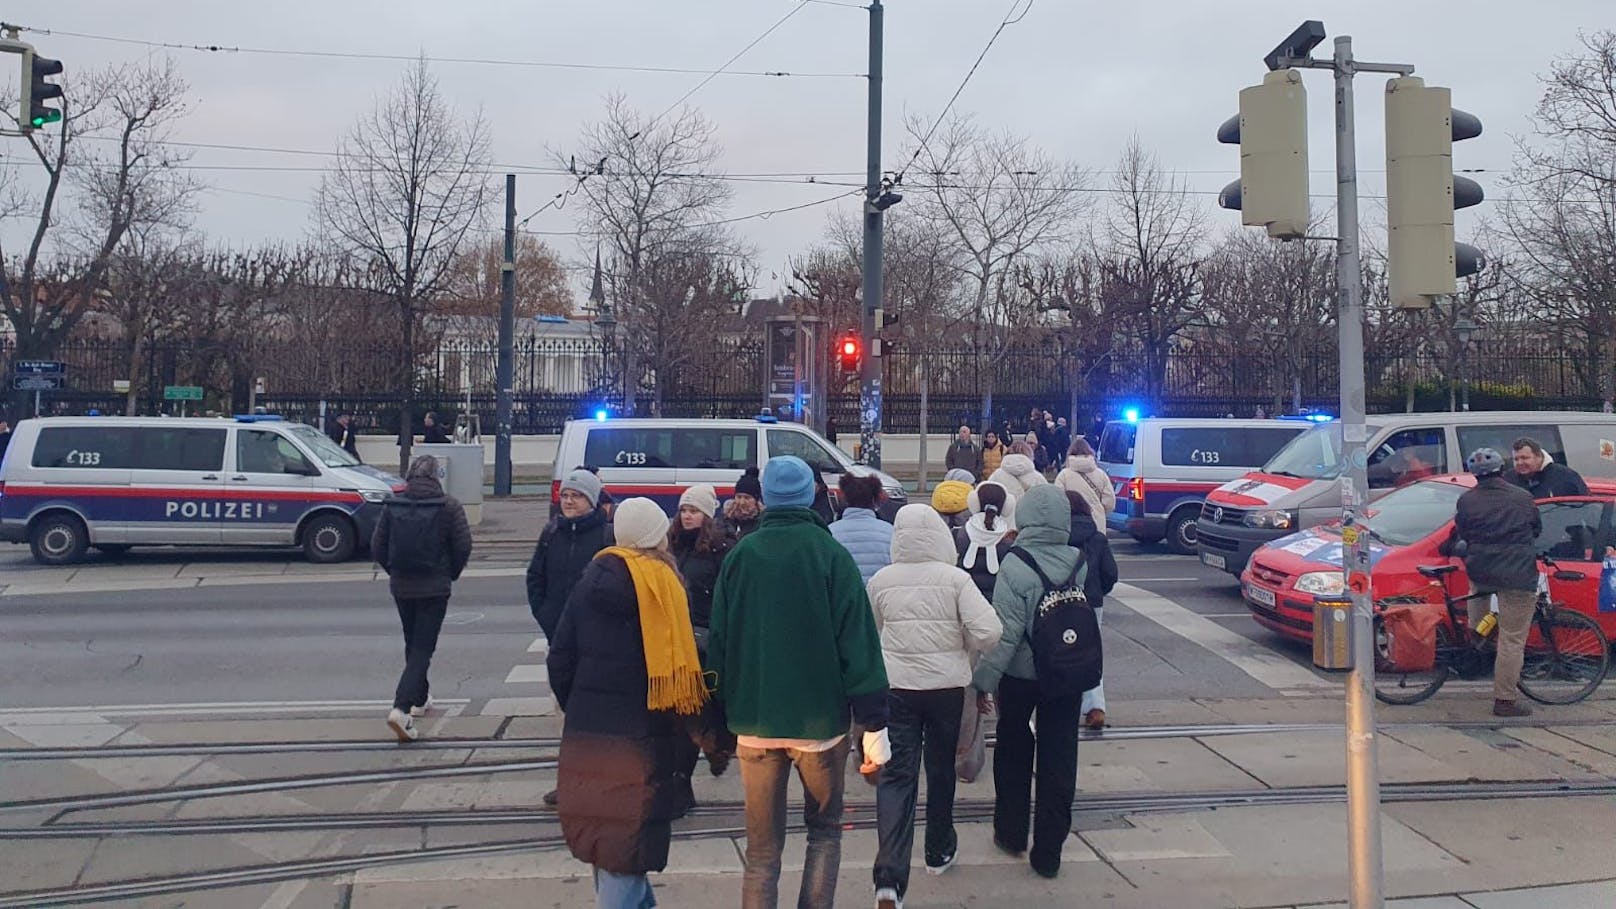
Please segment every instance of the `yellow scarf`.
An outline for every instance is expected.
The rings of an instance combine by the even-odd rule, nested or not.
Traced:
[[[662,561],[631,548],[614,546],[602,550],[595,556],[614,555],[620,557],[628,568],[635,588],[648,678],[647,707],[652,710],[671,710],[686,715],[698,714],[708,698],[690,619],[686,593],[675,571]]]

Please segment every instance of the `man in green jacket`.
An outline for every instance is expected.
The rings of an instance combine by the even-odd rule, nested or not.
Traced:
[[[890,754],[886,728],[888,686],[878,634],[861,575],[849,552],[834,540],[811,507],[815,490],[813,470],[798,457],[771,458],[761,475],[765,511],[759,526],[727,555],[715,585],[707,656],[731,731],[736,734],[746,805],[747,846],[742,909],[771,909],[776,906],[786,823],[786,787],[793,765],[803,784],[808,843],[799,906],[832,906],[839,872],[843,798],[850,718],[867,730],[862,741],[867,765],[885,764]]]

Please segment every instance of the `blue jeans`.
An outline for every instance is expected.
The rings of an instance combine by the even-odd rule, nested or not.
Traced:
[[[622,874],[594,868],[594,882],[598,909],[651,909],[657,905],[648,877],[644,874]]]
[[[775,909],[778,904],[778,885],[786,832],[787,788],[791,768],[795,766],[804,790],[804,823],[808,841],[798,909],[828,909],[833,906],[840,862],[843,804],[848,745],[846,738],[821,753],[788,749],[758,749],[740,745],[737,752],[745,795],[747,841],[741,906],[745,909]]]

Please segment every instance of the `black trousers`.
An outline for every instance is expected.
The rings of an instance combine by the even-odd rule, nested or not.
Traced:
[[[955,788],[955,757],[959,736],[964,693],[963,687],[925,691],[899,690],[890,691],[888,729],[892,758],[881,770],[877,793],[878,836],[879,846],[873,873],[875,888],[893,887],[901,898],[906,892],[910,875],[919,774],[923,764],[926,776],[925,862],[937,867],[956,851],[957,841],[953,820]]]
[[[1002,844],[1020,850],[1026,847],[1031,826],[1030,864],[1039,871],[1052,872],[1058,868],[1064,843],[1070,833],[1072,806],[1076,790],[1080,699],[1043,697],[1037,683],[1005,676],[998,689],[997,742],[994,754],[995,807],[994,835]],[[1036,779],[1036,805],[1033,809],[1032,780]],[[1036,733],[1028,726],[1036,714]]]
[[[397,684],[393,705],[395,709],[407,711],[412,707],[424,706],[429,693],[428,670],[435,651],[446,612],[449,596],[424,598],[395,598],[405,641],[405,666]]]

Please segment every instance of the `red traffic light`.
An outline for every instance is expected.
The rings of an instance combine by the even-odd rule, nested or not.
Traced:
[[[853,372],[858,370],[861,356],[862,348],[861,340],[853,333],[849,332],[838,344],[837,352],[841,367],[844,371]]]
[[[858,355],[858,345],[856,340],[848,339],[843,342],[842,347],[842,352],[844,356],[852,357]]]

